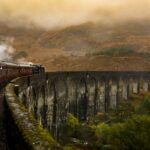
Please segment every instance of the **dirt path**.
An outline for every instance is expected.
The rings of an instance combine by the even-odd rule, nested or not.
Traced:
[[[4,116],[4,112],[3,101],[3,93],[4,92],[0,91],[0,150],[9,150],[7,142],[6,134],[5,133],[6,129],[5,129],[3,120]]]

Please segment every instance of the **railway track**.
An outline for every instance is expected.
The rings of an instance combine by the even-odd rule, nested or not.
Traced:
[[[3,104],[4,100],[4,95],[3,90],[0,90],[0,150],[10,150],[8,144],[6,133],[6,129],[4,123],[4,114],[5,116],[4,112],[4,108]]]

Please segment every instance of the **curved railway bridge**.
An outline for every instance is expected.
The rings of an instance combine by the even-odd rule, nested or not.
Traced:
[[[133,93],[139,93],[142,91],[150,91],[150,72],[126,72],[100,71],[94,72],[66,72],[46,73],[30,76],[18,78],[12,81],[7,86],[5,90],[5,109],[7,133],[9,132],[9,142],[12,148],[17,149],[61,149],[61,145],[54,140],[55,139],[59,138],[59,127],[66,121],[68,112],[73,114],[75,116],[81,121],[85,121],[89,119],[87,117],[95,115],[99,112],[108,112],[110,108],[116,109],[121,101],[125,100],[129,100],[130,95]],[[47,134],[48,131],[52,135],[52,137]],[[43,128],[39,127],[40,124]]]

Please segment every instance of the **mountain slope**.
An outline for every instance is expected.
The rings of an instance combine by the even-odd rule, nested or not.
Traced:
[[[0,40],[7,39],[11,36],[14,40],[11,44],[16,48],[16,52],[20,52],[26,56],[26,61],[31,61],[35,63],[40,63],[46,66],[47,70],[51,71],[80,70],[150,70],[150,65],[149,61],[150,57],[150,34],[149,21],[147,24],[143,21],[144,22],[129,22],[120,24],[112,25],[107,25],[100,23],[95,24],[93,23],[87,23],[76,26],[72,26],[62,29],[46,30],[40,29],[33,27],[32,28],[14,27],[7,26],[1,23],[0,26]]]
[[[40,45],[44,47],[51,48],[61,48],[65,50],[74,52],[75,51],[89,53],[91,53],[99,51],[104,51],[109,48],[120,46],[126,46],[130,47],[134,50],[136,51],[140,51],[149,52],[150,42],[149,44],[150,36],[150,30],[149,26],[150,24],[143,24],[138,22],[136,23],[129,22],[131,23],[122,24],[118,25],[106,26],[99,24],[88,23],[77,26],[72,26],[61,30],[55,31],[50,31],[43,34],[39,41]]]

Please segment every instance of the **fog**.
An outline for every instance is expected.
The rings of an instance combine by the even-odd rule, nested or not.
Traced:
[[[99,22],[106,22],[107,24],[111,24],[131,20],[140,20],[149,18],[150,14],[150,0],[0,0],[0,22],[4,22],[8,25],[13,26],[24,26],[29,27],[36,26],[44,28],[50,28],[61,27],[83,23],[88,21]]]

